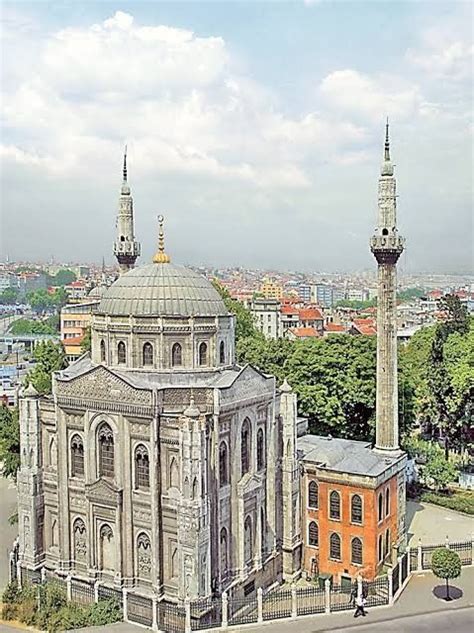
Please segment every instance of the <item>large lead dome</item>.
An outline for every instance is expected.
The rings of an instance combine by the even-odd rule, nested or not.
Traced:
[[[180,316],[184,317],[197,316],[219,316],[229,314],[223,301],[208,279],[192,270],[168,262],[151,264],[133,269],[120,277],[105,293],[97,309],[97,313],[115,316]]]

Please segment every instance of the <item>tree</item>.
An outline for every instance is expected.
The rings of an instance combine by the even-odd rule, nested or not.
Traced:
[[[19,299],[19,289],[10,287],[5,289],[0,295],[0,304],[12,305],[17,303]]]
[[[77,280],[76,275],[71,270],[67,269],[60,269],[54,277],[50,277],[51,285],[56,286],[65,286]]]
[[[354,310],[361,310],[366,308],[373,307],[377,305],[377,298],[366,300],[340,300],[336,302],[335,307],[340,307],[351,308]]]
[[[423,474],[426,484],[430,480],[432,481],[436,489],[445,488],[451,482],[455,481],[457,474],[457,469],[453,463],[444,459],[442,451],[438,451],[427,457],[427,462],[423,469]]]
[[[28,373],[27,378],[27,383],[31,382],[37,391],[43,395],[52,393],[52,373],[64,368],[66,364],[64,350],[62,344],[57,344],[51,341],[46,341],[37,345],[34,350],[33,355],[37,362],[33,370]]]
[[[31,320],[22,318],[13,322],[9,329],[9,333],[16,335],[41,334],[48,334],[53,335],[57,334],[57,330],[49,319],[45,322],[37,320]]]
[[[446,601],[452,600],[449,594],[449,580],[459,577],[461,573],[461,561],[458,553],[447,548],[439,548],[433,552],[431,561],[433,573],[439,578],[445,579],[446,583]]]
[[[212,283],[214,287],[220,295],[223,300],[226,307],[230,313],[234,314],[236,318],[235,333],[236,345],[242,338],[255,337],[264,339],[263,335],[255,327],[254,322],[254,318],[250,311],[246,309],[240,301],[233,299],[227,289],[215,278]]]
[[[5,405],[0,405],[0,463],[3,477],[10,477],[16,479],[16,475],[20,465],[20,437],[18,413],[18,409],[11,409]]]
[[[89,325],[86,329],[81,345],[82,352],[90,352],[91,350],[91,328]]]

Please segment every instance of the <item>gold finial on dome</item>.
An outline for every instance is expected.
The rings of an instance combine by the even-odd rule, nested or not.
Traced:
[[[158,243],[158,250],[155,254],[153,258],[153,263],[170,263],[170,257],[165,253],[164,246],[164,229],[163,231],[164,216],[159,214],[158,219],[159,226]]]

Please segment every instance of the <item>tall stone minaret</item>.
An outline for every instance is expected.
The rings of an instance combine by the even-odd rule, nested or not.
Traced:
[[[397,345],[396,264],[404,248],[404,238],[398,235],[396,216],[396,182],[393,165],[390,159],[389,134],[389,126],[387,119],[384,155],[378,189],[378,225],[370,242],[371,250],[378,263],[377,343],[377,381],[376,404],[376,450],[391,453],[399,453],[398,410]]]
[[[121,275],[127,272],[133,268],[137,258],[140,254],[140,243],[135,240],[134,229],[133,199],[127,180],[127,148],[125,147],[123,166],[123,180],[121,188],[121,193],[119,201],[119,207],[116,225],[117,229],[116,239],[113,249],[119,265]]]

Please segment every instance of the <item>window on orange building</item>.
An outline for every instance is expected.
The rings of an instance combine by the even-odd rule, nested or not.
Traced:
[[[362,498],[358,495],[353,495],[351,502],[351,523],[362,524]]]
[[[319,543],[319,536],[318,525],[313,521],[309,523],[308,530],[308,542],[310,546],[318,547]]]
[[[391,489],[387,488],[385,494],[385,516],[388,516],[390,513],[390,490]]]
[[[378,540],[378,560],[380,563],[383,559],[383,540],[382,535],[379,535]]]
[[[340,494],[336,491],[332,491],[330,494],[330,512],[329,510],[330,519],[340,520]]]
[[[336,533],[332,533],[330,537],[330,558],[336,560],[341,560],[341,540],[340,536]]]
[[[318,486],[316,482],[315,481],[311,481],[308,486],[308,507],[310,508],[317,509],[318,507]]]
[[[352,564],[362,565],[363,561],[363,548],[361,539],[357,538],[353,538],[351,544],[351,560]]]
[[[388,555],[390,546],[390,529],[389,531],[388,527],[385,533],[385,543],[384,554],[384,558]]]
[[[379,493],[378,498],[378,520],[379,522],[382,521],[383,517],[383,497],[382,493]]]

